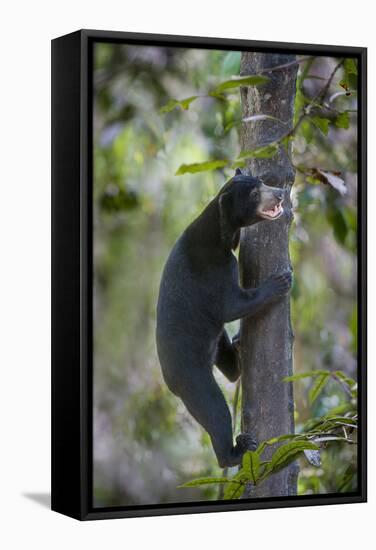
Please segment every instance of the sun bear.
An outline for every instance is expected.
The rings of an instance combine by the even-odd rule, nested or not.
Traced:
[[[237,436],[235,446],[233,440],[231,414],[225,399],[213,375],[214,364],[230,381],[235,382],[240,376],[240,364],[235,343],[231,341],[224,327],[225,323],[253,315],[269,304],[287,294],[291,286],[291,272],[287,271],[272,276],[256,288],[242,289],[239,283],[238,261],[232,251],[238,246],[241,228],[267,220],[277,220],[283,213],[284,189],[267,186],[258,178],[242,174],[238,169],[235,176],[225,185],[197,218],[184,231],[173,247],[163,270],[158,297],[156,339],[158,355],[164,379],[169,389],[183,401],[188,411],[209,434],[220,467],[230,467],[240,464],[244,453],[255,448],[256,443],[250,434],[244,433]]]

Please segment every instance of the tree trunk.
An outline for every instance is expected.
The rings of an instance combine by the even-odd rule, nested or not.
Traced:
[[[281,378],[292,374],[292,346],[293,336],[290,317],[290,298],[287,296],[257,316],[244,320],[241,325],[242,391],[242,430],[253,434],[258,442],[280,435],[294,432],[294,404],[292,384],[283,382]],[[242,150],[251,150],[275,141],[292,128],[296,83],[297,65],[293,64],[287,68],[265,73],[271,80],[262,87],[241,87],[242,112],[243,118],[258,114],[267,114],[282,120],[285,125],[273,120],[260,120],[243,123],[241,134]],[[292,221],[291,202],[289,198],[284,201],[284,215],[276,221],[265,221],[242,231],[240,251],[240,267],[243,287],[256,287],[270,275],[290,268],[289,247],[289,229]],[[282,146],[274,157],[267,159],[252,159],[247,166],[248,173],[261,177],[266,184],[287,188],[289,196],[295,173],[287,152]],[[251,487],[246,495],[252,497],[276,497],[296,494],[298,467],[295,463],[265,481],[258,487]],[[295,56],[291,55],[243,52],[241,62],[241,76],[256,74],[261,70],[294,61]],[[270,455],[273,449],[267,449]]]

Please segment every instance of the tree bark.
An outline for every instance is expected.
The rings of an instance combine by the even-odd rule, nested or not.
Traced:
[[[282,377],[292,375],[292,348],[293,336],[290,317],[290,297],[286,297],[255,317],[242,321],[240,347],[242,363],[242,430],[253,434],[258,442],[280,435],[294,432],[294,404],[292,384],[283,382]],[[239,262],[243,287],[256,287],[271,274],[291,268],[289,253],[289,231],[292,219],[290,191],[296,175],[288,153],[282,146],[274,157],[267,159],[251,159],[247,166],[247,173],[261,177],[266,184],[286,188],[289,194],[284,203],[284,215],[276,221],[265,221],[242,231]],[[241,87],[242,118],[258,114],[267,114],[282,120],[285,125],[269,119],[243,123],[241,134],[242,150],[251,150],[275,141],[292,128],[296,85],[297,64],[283,69],[265,73],[271,80],[262,87]],[[272,497],[296,495],[298,468],[295,463],[265,481],[259,486],[249,488],[246,497]],[[296,58],[292,55],[243,52],[241,62],[241,75],[259,74],[260,70],[291,62]],[[270,456],[272,449],[266,449]]]

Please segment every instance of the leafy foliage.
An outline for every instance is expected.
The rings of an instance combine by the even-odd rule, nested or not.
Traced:
[[[233,477],[212,478],[214,477],[201,478],[184,483],[181,487],[197,487],[209,484],[227,484],[224,493],[224,500],[241,498],[247,486],[252,485],[258,485],[287,466],[303,454],[308,463],[317,468],[321,466],[320,450],[329,442],[344,442],[348,444],[355,444],[356,440],[351,436],[357,429],[357,417],[356,406],[357,390],[355,381],[339,370],[334,372],[321,370],[289,376],[282,379],[287,382],[312,378],[316,380],[309,391],[311,404],[317,399],[330,378],[332,378],[345,386],[346,391],[350,393],[352,400],[345,416],[341,416],[334,410],[330,411],[320,418],[312,419],[308,422],[301,433],[281,435],[262,442],[255,451],[248,451],[244,454],[241,467]],[[350,482],[353,469],[347,471],[341,483],[341,487],[347,486]],[[269,459],[263,461],[263,454],[269,446],[275,449]]]
[[[240,78],[235,78],[224,82],[220,84],[214,89],[212,93],[216,94],[220,94],[226,91],[233,90],[242,86],[259,86],[268,82],[269,78],[265,76],[259,75],[251,75],[253,76],[248,76]]]
[[[187,173],[195,173],[213,170],[227,166],[230,162],[226,160],[213,160],[211,161],[206,161],[201,163],[185,164],[181,165],[177,171],[175,175],[183,175]]]
[[[188,109],[192,102],[201,97],[213,97],[221,100],[225,99],[224,93],[230,92],[230,93],[242,86],[259,86],[269,81],[268,77],[261,75],[254,75],[249,77],[235,78],[225,81],[219,84],[205,95],[196,95],[180,100],[172,99],[159,110],[161,114],[169,113],[170,112],[177,107],[181,107],[184,111]]]
[[[256,148],[252,151],[242,151],[236,159],[232,160],[228,160],[222,159],[206,161],[201,163],[184,164],[179,167],[175,175],[183,175],[187,173],[195,173],[216,170],[228,166],[233,168],[245,166],[245,160],[252,158],[269,158],[274,156],[278,150],[278,146],[274,144],[269,145],[264,147]]]
[[[232,478],[202,478],[185,483],[182,487],[193,487],[216,483],[227,483],[224,493],[224,500],[230,500],[240,498],[249,484],[254,485],[258,485],[272,475],[288,465],[304,450],[318,450],[318,448],[313,442],[300,440],[288,443],[281,446],[275,451],[270,460],[266,461],[261,461],[261,451],[248,451],[244,454],[241,468]]]
[[[195,487],[203,485],[211,484],[224,483],[231,483],[231,481],[227,478],[212,478],[209,477],[205,478],[199,478],[185,483],[178,487]]]
[[[170,112],[177,107],[181,107],[184,110],[188,110],[189,107],[192,102],[196,100],[199,96],[195,95],[197,96],[192,96],[182,100],[178,100],[172,99],[163,107],[159,111],[163,114]]]
[[[347,58],[344,62],[344,68],[345,72],[344,77],[340,82],[340,86],[345,89],[348,95],[351,93],[351,90],[357,90],[357,65],[355,59],[351,58]]]

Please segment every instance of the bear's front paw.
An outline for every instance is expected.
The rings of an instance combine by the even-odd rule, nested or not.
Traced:
[[[255,439],[251,434],[247,433],[240,433],[236,438],[236,442],[241,451],[255,451],[257,447],[257,443]]]
[[[266,285],[272,297],[281,297],[287,294],[291,288],[292,282],[292,273],[289,269],[285,271],[277,274],[270,277],[266,282]]]

